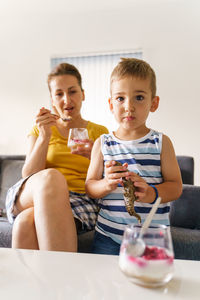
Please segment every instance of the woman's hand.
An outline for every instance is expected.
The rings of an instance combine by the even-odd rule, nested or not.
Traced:
[[[51,113],[51,111],[43,107],[39,110],[39,112],[36,116],[36,123],[41,135],[45,137],[50,138],[51,134],[51,126],[57,125],[56,124],[56,120],[60,117]]]
[[[88,140],[83,140],[84,144],[85,142],[84,146],[82,145],[79,146],[77,143],[77,147],[76,149],[72,149],[71,153],[74,154],[80,155],[85,157],[89,159],[90,161],[91,155],[91,151],[94,143],[93,140],[90,140],[86,139]]]

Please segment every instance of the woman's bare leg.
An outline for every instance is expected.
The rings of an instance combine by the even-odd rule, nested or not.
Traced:
[[[32,207],[27,209],[23,211],[17,216],[13,226],[12,235],[12,248],[31,249],[39,250],[37,249],[39,249],[36,232],[34,218],[34,208]]]
[[[34,220],[36,233],[39,249],[43,250],[66,251],[74,252],[77,251],[77,237],[75,224],[69,200],[67,184],[63,175],[58,171],[54,169],[46,169],[33,175],[27,180],[16,204],[17,211],[22,211],[30,207],[34,207]],[[13,235],[13,245],[19,244],[19,238],[17,238],[17,234],[14,230]]]

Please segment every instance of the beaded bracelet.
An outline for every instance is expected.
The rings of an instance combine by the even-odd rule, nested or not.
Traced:
[[[154,204],[158,197],[158,191],[155,185],[151,184],[148,185],[151,186],[154,190],[156,194],[155,200],[152,202],[150,203],[153,204]]]

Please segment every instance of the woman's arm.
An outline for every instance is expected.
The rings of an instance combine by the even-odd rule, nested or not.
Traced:
[[[29,175],[30,175],[39,171],[45,169],[48,146],[49,140],[46,140],[46,141],[39,136],[38,138],[34,136],[29,136],[28,139],[28,151],[26,157],[25,163],[22,170],[22,177],[24,178]]]
[[[49,110],[42,108],[36,117],[36,123],[38,127],[39,131],[39,136],[37,137],[33,136],[29,136],[28,139],[28,149],[26,157],[25,163],[22,170],[22,177],[25,178],[25,177],[42,170],[45,169],[46,163],[46,159],[48,148],[49,142],[51,135],[51,126],[56,125],[56,121],[57,117],[51,114]]]

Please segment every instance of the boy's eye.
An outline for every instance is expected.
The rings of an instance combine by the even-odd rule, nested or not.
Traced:
[[[140,95],[137,95],[136,98],[137,101],[140,101],[144,99],[144,96]]]
[[[124,99],[124,97],[118,97],[115,99],[119,102],[122,102]]]

